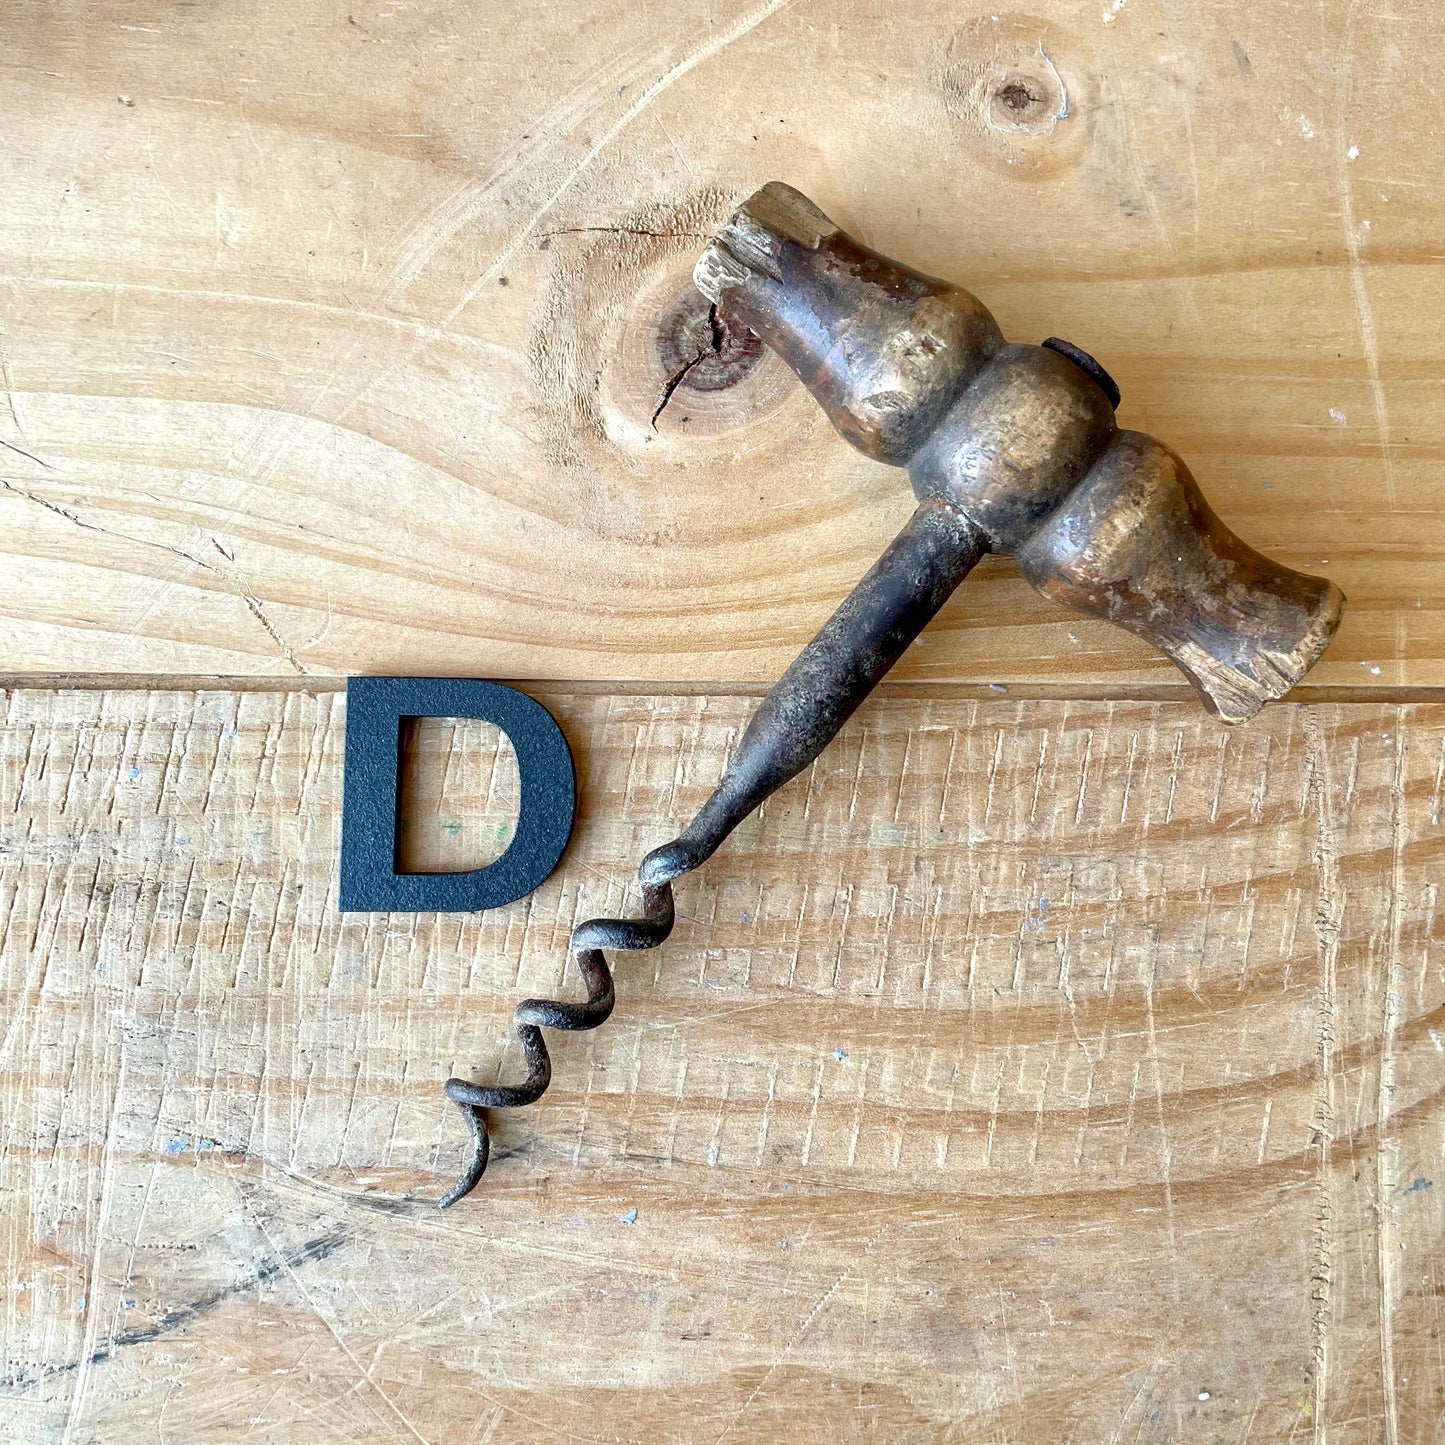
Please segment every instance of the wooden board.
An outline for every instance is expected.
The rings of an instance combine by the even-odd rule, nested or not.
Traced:
[[[5,1255],[0,1434],[6,1441],[874,1439],[892,1441],[1441,1441],[1445,1394],[1439,1342],[1445,1282],[1445,1015],[1439,886],[1445,855],[1445,707],[1273,707],[1246,730],[1221,730],[1192,707],[875,698],[817,764],[678,890],[679,925],[665,948],[620,963],[618,1012],[602,1031],[558,1041],[555,1085],[541,1105],[498,1121],[499,1156],[478,1196],[443,1216],[430,1207],[460,1162],[464,1130],[438,1087],[453,1068],[484,1080],[518,1071],[508,1012],[525,993],[575,989],[562,967],[576,919],[630,907],[626,873],[703,799],[751,706],[747,698],[546,696],[577,750],[583,814],[563,868],[531,899],[485,917],[339,916],[335,908],[341,737],[336,693],[19,691],[0,710],[0,1247]],[[417,830],[435,837],[505,833],[505,770],[484,738],[452,739],[435,723],[418,741]],[[458,770],[444,793],[435,785],[443,751]]]
[[[1445,804],[1445,439],[1439,8],[1068,0],[1019,12],[818,0],[607,0],[581,8],[485,0],[9,0],[0,14],[0,685],[0,793],[0,1442],[682,1440],[1444,1442],[1445,1012],[1439,903]],[[1045,604],[1004,560],[988,560],[824,757],[679,889],[679,926],[664,949],[620,962],[618,1012],[598,1034],[560,1039],[544,1103],[498,1120],[496,1162],[477,1197],[440,1215],[465,1139],[441,1080],[517,1076],[510,1010],[527,993],[571,992],[565,942],[577,919],[636,907],[628,876],[707,794],[755,700],[909,513],[906,480],[853,454],[770,356],[716,391],[684,381],[692,258],[737,201],[774,176],[799,185],[871,245],[973,288],[1020,340],[1060,333],[1097,353],[1123,385],[1122,419],[1175,445],[1227,521],[1273,557],[1339,581],[1351,610],[1304,698],[1232,733],[1212,725],[1140,643]],[[563,868],[529,900],[480,918],[336,913],[343,674],[393,671],[538,679],[578,753],[581,816]],[[405,857],[417,868],[478,863],[507,844],[516,774],[495,732],[428,720],[413,735]],[[132,690],[46,685],[123,673]],[[233,691],[179,683],[245,673]]]
[[[5,670],[338,675],[358,671],[703,682],[774,677],[908,514],[905,478],[854,455],[771,358],[729,390],[680,389],[654,418],[676,364],[666,348],[694,255],[733,204],[770,177],[791,180],[881,250],[973,287],[1021,340],[1060,333],[1097,352],[1123,385],[1123,422],[1155,432],[1183,452],[1226,520],[1275,558],[1334,577],[1352,600],[1344,631],[1314,678],[1330,686],[1445,686],[1442,255],[1441,9],[1423,0],[1369,10],[1338,0],[1302,15],[1293,0],[1201,6],[1190,0],[1061,0],[1025,13],[828,0],[611,0],[581,8],[483,0],[78,0],[8,0],[0,19],[0,383],[0,588]],[[1121,687],[1176,678],[1138,642],[1054,610],[1002,560],[986,565],[903,664],[912,679]]]

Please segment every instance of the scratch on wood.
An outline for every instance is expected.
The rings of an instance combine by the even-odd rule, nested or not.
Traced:
[[[242,597],[248,609],[266,631],[278,648],[284,658],[298,674],[307,675],[307,670],[284,640],[268,616],[259,599],[249,592],[243,592]]]
[[[5,439],[0,438],[0,444],[21,456],[49,470],[55,470],[53,464],[43,459],[37,455]]]
[[[583,174],[626,128],[676,82],[744,36],[775,14],[793,4],[796,0],[767,0],[763,4],[743,15],[732,25],[702,44],[671,66],[639,95],[601,135],[526,221],[516,228],[494,258],[443,319],[443,328],[451,325],[479,293],[494,280],[519,247]]]
[[[1394,1350],[1397,1240],[1396,1229],[1399,1142],[1389,1127],[1397,1074],[1396,1051],[1403,983],[1400,959],[1404,873],[1407,738],[1405,709],[1397,707],[1392,735],[1394,764],[1390,787],[1392,862],[1389,913],[1381,987],[1382,1022],[1376,1105],[1376,1235],[1379,1297],[1378,1318],[1381,1378],[1385,1403],[1386,1445],[1399,1445],[1399,1424]]]
[[[1333,1213],[1331,1144],[1335,1125],[1334,1035],[1336,1004],[1336,968],[1344,902],[1339,876],[1339,844],[1323,729],[1314,710],[1306,707],[1301,717],[1306,749],[1308,790],[1315,812],[1314,860],[1317,882],[1315,925],[1319,974],[1317,997],[1317,1086],[1312,1125],[1318,1160],[1316,1199],[1316,1228],[1311,1261],[1312,1326],[1312,1415],[1316,1445],[1325,1445],[1330,1336],[1332,1323]]]
[[[320,1309],[308,1286],[286,1254],[279,1250],[264,1220],[258,1215],[253,1215],[254,1221],[265,1237],[282,1270],[292,1281],[300,1292],[308,1307],[331,1335],[358,1373],[358,1382],[368,1384],[410,1434],[423,1445],[430,1444],[396,1402],[379,1384],[370,1370],[364,1367],[328,1315]]]
[[[1386,391],[1381,374],[1379,346],[1373,309],[1368,289],[1363,244],[1370,221],[1356,222],[1349,161],[1344,141],[1343,129],[1353,89],[1355,11],[1354,0],[1347,5],[1342,55],[1339,60],[1333,135],[1341,210],[1350,281],[1362,347],[1364,351],[1389,509],[1396,510],[1397,500]]]

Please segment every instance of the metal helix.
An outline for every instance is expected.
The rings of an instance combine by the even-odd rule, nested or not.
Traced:
[[[437,1205],[446,1209],[468,1195],[485,1175],[490,1149],[485,1110],[522,1107],[534,1103],[547,1089],[551,1080],[551,1062],[541,1030],[582,1031],[598,1027],[609,1018],[615,1003],[614,983],[603,949],[638,951],[657,947],[669,936],[675,919],[671,880],[643,883],[643,919],[637,920],[616,918],[587,920],[574,928],[569,947],[587,990],[586,1002],[577,1004],[551,999],[525,999],[514,1010],[515,1027],[529,1070],[521,1085],[481,1086],[456,1077],[448,1078],[444,1091],[466,1116],[473,1138],[473,1158],[451,1191]]]

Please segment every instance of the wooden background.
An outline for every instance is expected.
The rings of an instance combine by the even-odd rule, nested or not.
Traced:
[[[1442,15],[1429,3],[1089,1],[1015,11],[816,0],[648,0],[551,7],[486,0],[7,0],[0,21],[0,999],[0,1441],[376,1440],[1403,1441],[1445,1441],[1445,1005],[1438,892],[1445,856],[1445,378]],[[770,356],[719,390],[698,366],[657,410],[687,353],[690,261],[733,204],[771,177],[795,183],[872,245],[975,289],[1020,340],[1061,333],[1097,353],[1123,386],[1121,417],[1178,447],[1226,521],[1275,558],[1336,579],[1351,599],[1343,631],[1304,689],[1242,730],[1222,730],[1142,645],[1036,598],[1007,561],[987,561],[809,776],[776,796],[678,896],[679,926],[665,949],[620,963],[618,1013],[597,1035],[561,1039],[546,1101],[499,1120],[496,1162],[476,1197],[439,1215],[465,1140],[440,1080],[517,1074],[509,1011],[525,993],[561,991],[572,923],[637,905],[627,879],[704,797],[758,696],[909,513],[906,480],[850,451]],[[559,871],[532,898],[481,917],[336,913],[344,675],[445,672],[522,680],[558,715],[579,761],[579,829]],[[506,846],[516,777],[495,733],[439,721],[413,739],[406,848],[417,866],[470,866]]]

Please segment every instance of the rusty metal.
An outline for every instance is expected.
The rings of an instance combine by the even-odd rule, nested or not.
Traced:
[[[532,1103],[547,1089],[551,1068],[540,1028],[587,1029],[607,1019],[615,997],[603,950],[657,947],[672,929],[672,881],[702,864],[754,808],[814,760],[985,552],[1013,554],[1026,578],[1044,595],[1120,625],[1158,647],[1180,667],[1211,712],[1227,723],[1244,722],[1299,681],[1324,650],[1338,625],[1345,598],[1331,582],[1284,568],[1244,544],[1212,513],[1182,461],[1162,443],[1114,424],[1119,391],[1100,363],[1072,343],[1051,337],[1040,346],[1006,343],[988,311],[970,293],[884,258],[851,238],[798,191],[775,181],[755,194],[705,248],[694,281],[730,330],[749,329],[789,363],[845,438],[870,457],[906,468],[920,503],[912,518],[761,703],[714,793],[679,837],[648,854],[639,868],[645,918],[592,920],[574,930],[571,948],[589,995],[583,1005],[528,999],[515,1012],[529,1075],[520,1086],[483,1088],[454,1078],[445,1087],[474,1130],[473,1162],[442,1206],[465,1196],[483,1175],[488,1147],[484,1110]]]

